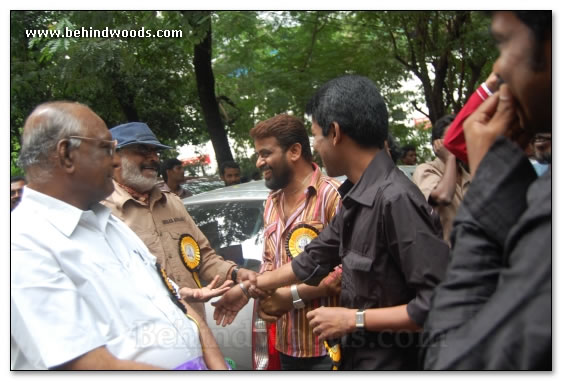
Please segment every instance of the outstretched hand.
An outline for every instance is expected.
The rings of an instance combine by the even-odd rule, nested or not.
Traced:
[[[215,287],[219,280],[219,274],[205,287],[201,288],[191,288],[183,287],[179,289],[179,293],[181,298],[187,302],[206,302],[212,298],[217,296],[221,296],[229,290],[233,283],[231,280],[227,280],[219,287],[215,288]]]
[[[241,309],[248,303],[249,299],[238,285],[236,285],[223,295],[220,300],[211,303],[215,308],[213,317],[217,325],[227,326],[232,323]]]

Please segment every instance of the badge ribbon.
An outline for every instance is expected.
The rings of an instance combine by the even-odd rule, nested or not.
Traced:
[[[192,274],[197,285],[200,289],[202,286],[198,274],[200,263],[201,261],[200,248],[198,244],[192,236],[188,234],[184,234],[180,236],[179,243],[179,253],[183,263],[186,267]]]
[[[285,249],[288,256],[292,259],[299,255],[310,242],[319,235],[319,231],[314,227],[310,225],[304,223],[300,223],[293,228],[288,234],[285,245]]]

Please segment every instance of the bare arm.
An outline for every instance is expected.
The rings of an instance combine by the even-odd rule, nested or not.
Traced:
[[[250,280],[253,285],[258,288],[264,290],[271,290],[276,288],[293,284],[300,282],[294,273],[290,262],[273,271],[264,273],[260,275],[254,280]]]
[[[147,364],[138,362],[118,359],[109,352],[105,346],[101,346],[75,359],[57,367],[55,369],[64,370],[161,370],[161,368]]]
[[[332,272],[322,280],[319,286],[311,286],[304,284],[298,284],[296,287],[299,297],[304,301],[309,301],[321,297],[338,295],[340,293],[341,281],[341,268],[337,267],[335,271]],[[260,305],[263,313],[267,313],[267,316],[260,316],[266,321],[277,318],[283,314],[293,309],[293,297],[289,287],[278,288],[271,296],[262,300]]]
[[[431,192],[429,196],[429,201],[434,205],[449,205],[452,201],[455,194],[457,174],[457,165],[455,156],[449,152],[443,144],[443,139],[438,139],[433,142],[434,150],[436,154],[445,164],[445,170],[443,176],[435,187]]]
[[[213,335],[206,322],[193,310],[188,313],[198,323],[200,340],[204,359],[207,366],[210,370],[226,370],[228,369],[222,353]]]
[[[313,329],[313,333],[319,336],[321,340],[327,339],[336,338],[356,330],[355,317],[357,309],[352,309],[337,307],[321,307],[306,314],[310,324]],[[407,304],[392,307],[369,309],[365,310],[365,330],[370,331],[390,331],[394,332],[403,331],[410,331],[415,332],[422,329],[409,317],[407,310]]]

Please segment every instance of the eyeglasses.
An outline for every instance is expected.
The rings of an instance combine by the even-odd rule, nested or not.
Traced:
[[[118,143],[117,140],[107,140],[95,138],[80,136],[69,136],[68,138],[83,140],[101,142],[109,144],[109,146],[104,146],[105,150],[106,149],[109,156],[113,156],[114,155],[116,151],[116,147]]]

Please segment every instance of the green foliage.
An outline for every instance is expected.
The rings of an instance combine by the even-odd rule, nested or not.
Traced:
[[[215,90],[229,138],[235,141],[233,151],[246,176],[253,171],[254,163],[246,148],[251,144],[248,132],[257,122],[287,111],[303,118],[306,102],[320,85],[337,76],[354,73],[369,77],[379,86],[389,108],[391,130],[401,145],[412,142],[430,152],[426,131],[408,127],[407,117],[415,108],[427,107],[433,120],[440,113],[458,111],[474,88],[489,74],[496,50],[488,37],[488,20],[480,13],[461,11],[388,12],[348,11],[279,11],[275,12],[231,11],[208,12],[194,11],[12,11],[10,20],[11,106],[10,121],[12,166],[14,170],[24,118],[41,102],[65,99],[86,103],[104,119],[109,127],[132,120],[146,121],[164,143],[174,146],[204,143],[210,139],[201,113],[193,66],[193,46],[204,37],[202,25],[211,18],[213,34],[213,64]],[[29,38],[24,31],[34,29],[62,31],[66,28],[130,30],[149,29],[178,29],[184,32],[183,38]],[[421,81],[421,88],[405,92],[401,83],[413,76]],[[420,158],[427,152],[419,150]]]

